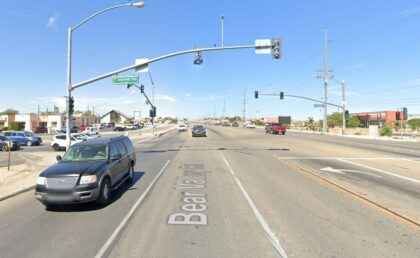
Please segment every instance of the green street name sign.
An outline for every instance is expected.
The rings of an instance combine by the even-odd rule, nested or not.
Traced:
[[[139,77],[137,76],[125,76],[123,77],[116,77],[112,78],[112,83],[115,84],[138,84],[139,82]]]

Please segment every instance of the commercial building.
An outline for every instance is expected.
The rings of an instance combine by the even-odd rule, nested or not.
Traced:
[[[100,122],[103,123],[112,123],[117,124],[131,121],[133,119],[119,111],[113,110],[111,110],[100,118]]]
[[[349,115],[357,117],[360,121],[361,123],[361,127],[369,127],[369,125],[378,125],[379,127],[383,127],[384,125],[396,122],[396,113],[400,111],[376,111],[374,112],[364,112],[352,113]],[[401,111],[400,114],[400,118],[403,119],[403,115]]]

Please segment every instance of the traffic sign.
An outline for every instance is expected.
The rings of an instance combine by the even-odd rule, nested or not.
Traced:
[[[256,40],[255,41],[255,54],[270,54],[271,52],[271,40],[269,39],[258,39]]]
[[[122,77],[116,77],[112,78],[112,83],[115,84],[137,84],[139,81],[139,77],[137,76],[124,76]]]
[[[314,104],[314,107],[317,108],[321,108],[325,107],[325,104]]]

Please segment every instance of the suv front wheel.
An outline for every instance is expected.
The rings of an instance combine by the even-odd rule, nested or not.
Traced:
[[[54,143],[53,148],[55,151],[59,151],[60,149],[60,148],[59,144],[55,144]]]
[[[110,201],[111,193],[111,187],[110,180],[107,178],[105,178],[102,183],[100,187],[100,190],[98,198],[96,201],[96,203],[103,206],[107,205]]]
[[[27,141],[26,145],[27,143],[27,146],[32,146],[33,145],[32,141]]]

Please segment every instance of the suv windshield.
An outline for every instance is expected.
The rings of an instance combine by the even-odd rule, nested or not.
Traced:
[[[64,161],[80,161],[101,160],[106,160],[108,156],[108,150],[107,145],[78,145],[70,147],[70,148],[68,152],[66,152],[62,159]]]
[[[35,135],[31,132],[25,132],[26,137],[32,137]]]

